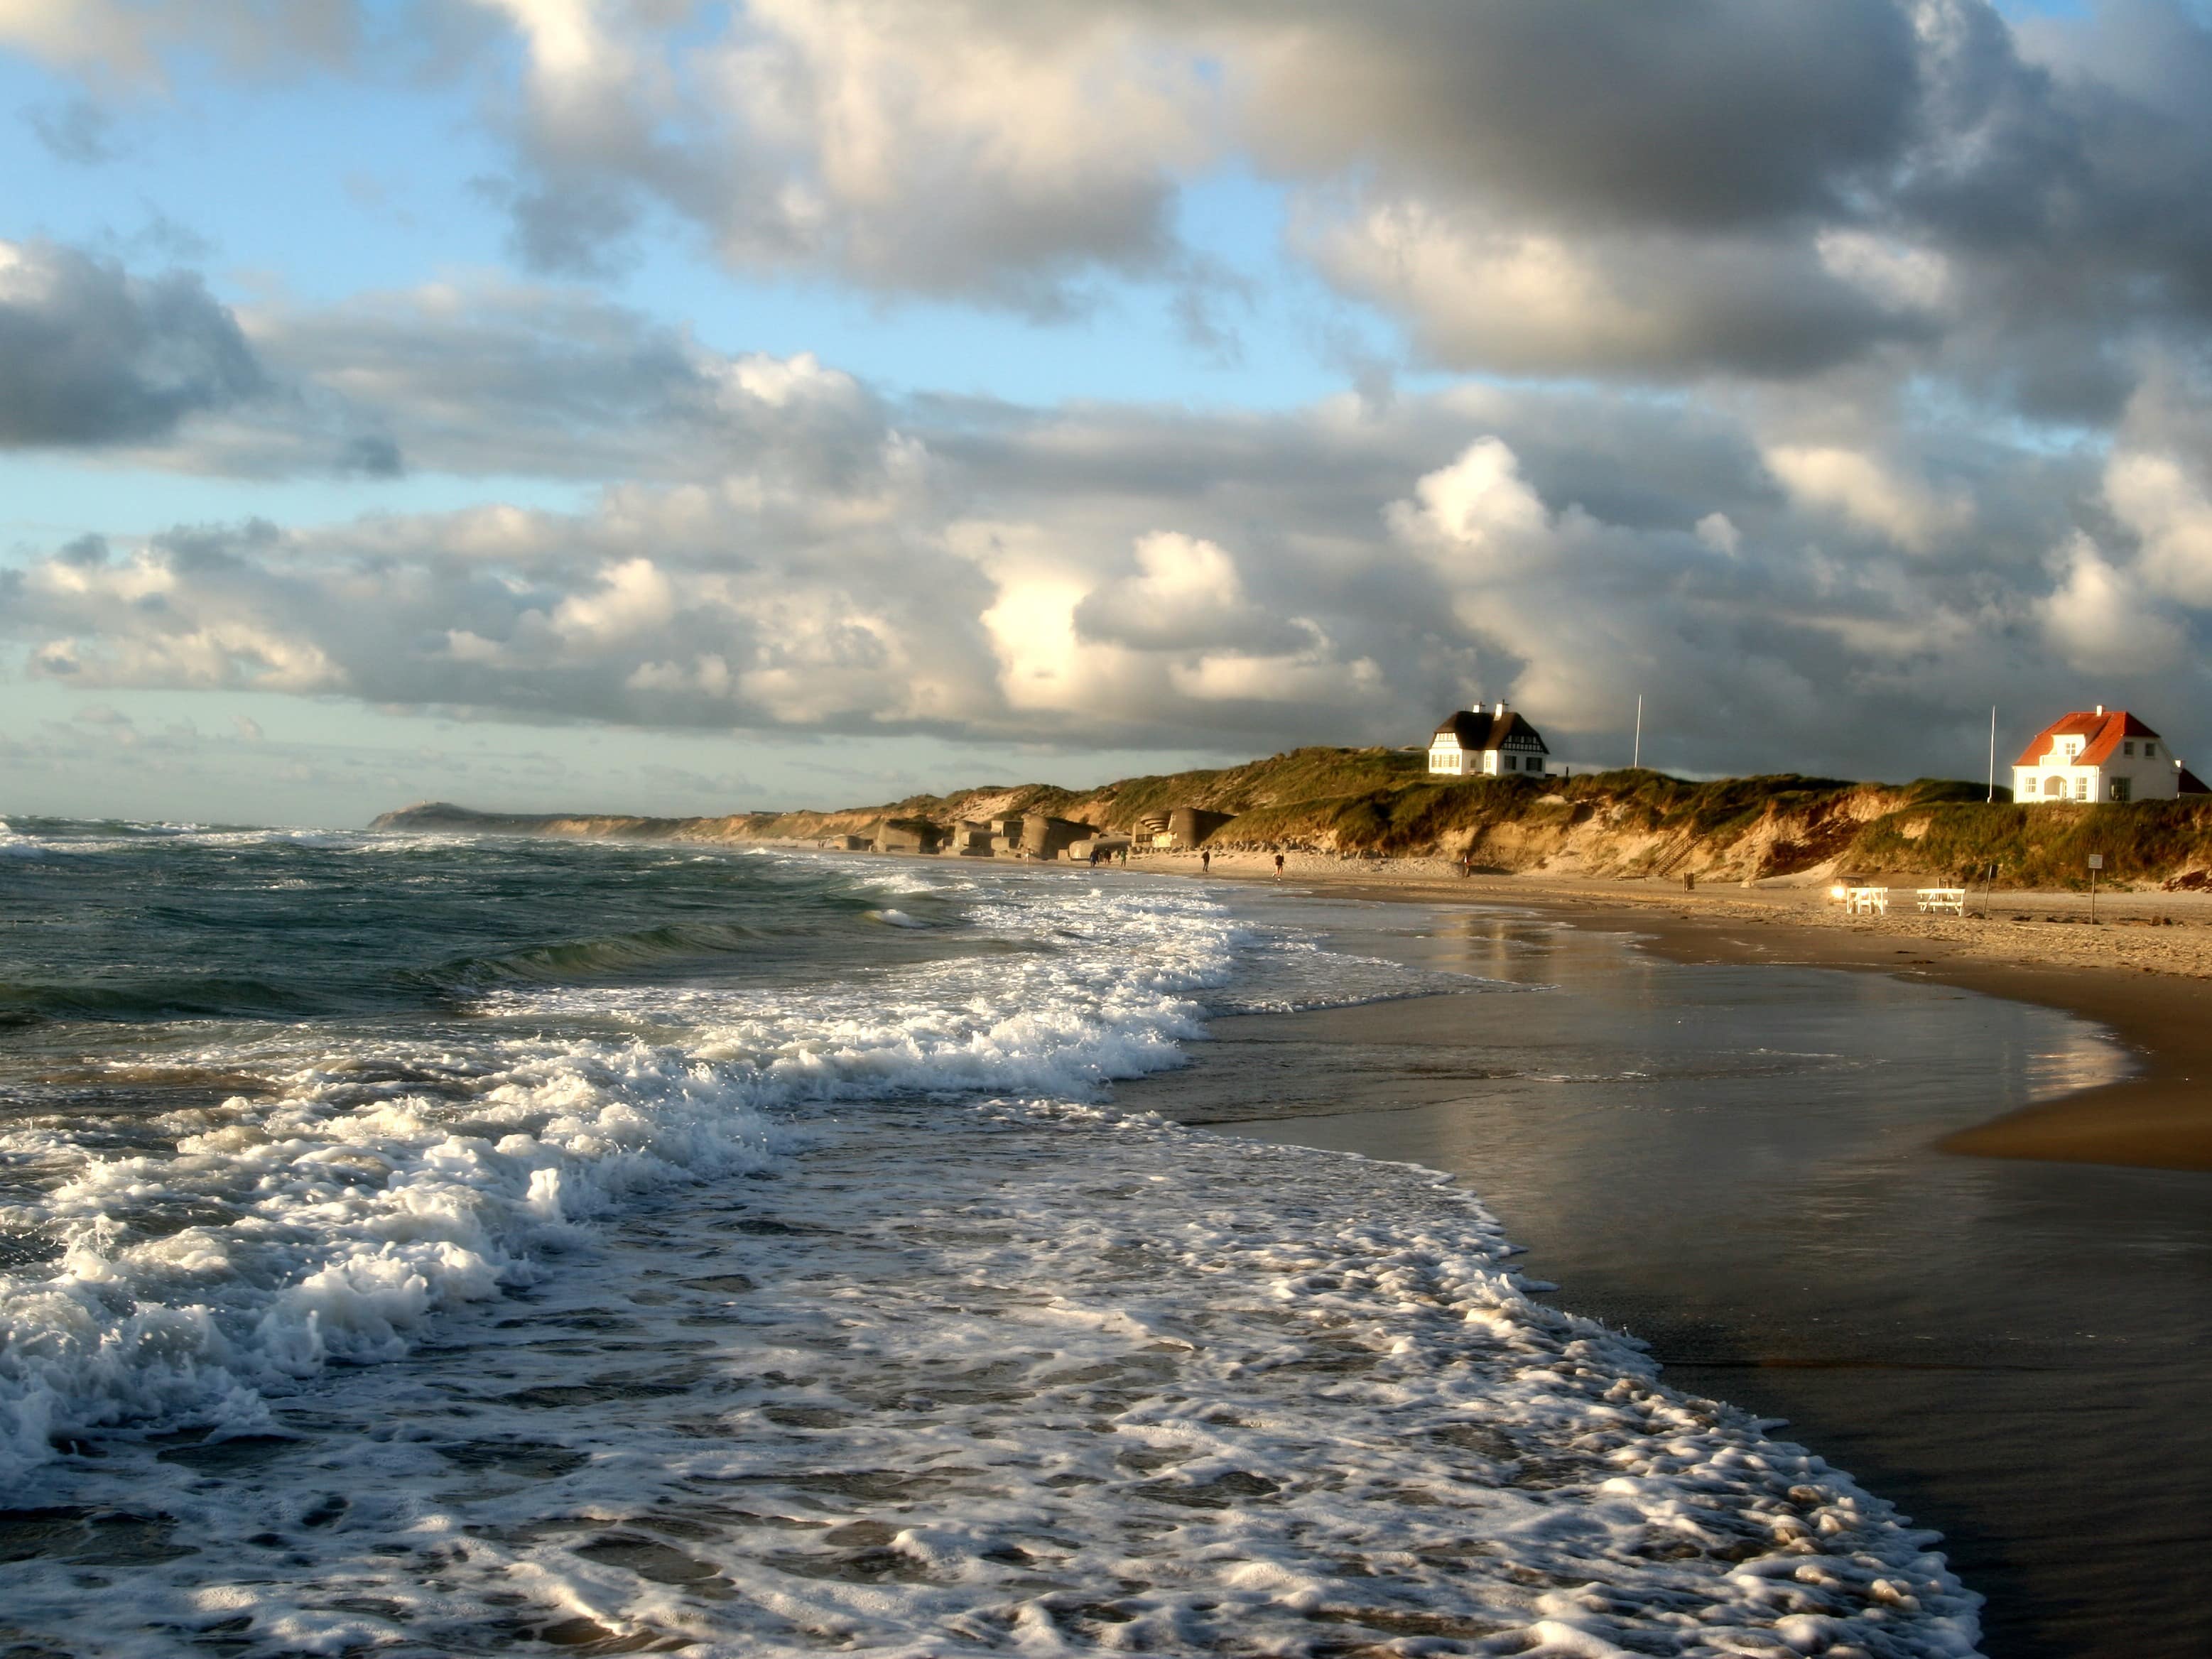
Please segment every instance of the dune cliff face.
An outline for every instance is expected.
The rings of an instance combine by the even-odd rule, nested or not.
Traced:
[[[618,815],[483,813],[436,802],[381,816],[376,829],[696,841],[811,842],[873,833],[886,821],[924,820],[940,826],[1037,811],[1119,832],[1185,805],[1234,815],[1206,843],[1220,849],[1281,848],[1352,855],[1443,855],[1495,872],[1747,881],[1850,872],[1978,880],[1994,866],[1999,884],[2057,887],[2085,880],[2087,854],[2103,854],[2106,879],[2202,885],[2212,871],[2212,799],[2100,806],[1984,805],[1983,785],[1928,781],[1898,786],[1779,775],[1692,783],[1638,769],[1562,777],[1432,781],[1419,751],[1308,748],[1230,769],[1127,779],[1085,792],[1039,785],[988,787],[851,810],[666,818]]]

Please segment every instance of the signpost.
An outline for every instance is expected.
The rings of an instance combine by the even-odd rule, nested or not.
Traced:
[[[2094,925],[2096,920],[2096,897],[2098,873],[2103,866],[2103,855],[2100,854],[2089,854],[2087,859],[2091,878],[2090,895],[2090,921]]]

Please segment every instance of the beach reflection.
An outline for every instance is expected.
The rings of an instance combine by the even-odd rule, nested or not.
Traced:
[[[1649,1340],[1674,1385],[1791,1420],[1793,1433],[1946,1535],[1955,1568],[1990,1598],[1988,1652],[2030,1657],[2108,1651],[2106,1632],[2127,1627],[2130,1654],[2188,1656],[2212,1650],[2212,1568],[2175,1540],[2202,1535],[2203,1471],[2212,1468],[2212,1390],[2196,1355],[2212,1334],[2212,1215],[2202,1176],[1954,1157],[1934,1150],[1942,1136],[2015,1108],[2124,1077],[2130,1057],[2092,1025],[2059,1012],[1876,975],[1787,967],[1679,966],[1634,950],[1625,939],[1504,912],[1328,902],[1336,945],[1478,976],[1501,989],[1345,1010],[1218,1022],[1190,1071],[1124,1090],[1123,1100],[1255,1135],[1419,1163],[1461,1174],[1529,1252],[1524,1270],[1560,1285],[1560,1304]]]
[[[2026,1099],[2030,1103],[2045,1102],[2122,1081],[2136,1069],[2127,1054],[2106,1037],[2092,1030],[2083,1030],[2078,1022],[2070,1022],[2072,1028],[2053,1046],[2028,1056],[2025,1070]]]

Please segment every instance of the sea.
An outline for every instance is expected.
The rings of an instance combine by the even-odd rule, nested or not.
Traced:
[[[1421,1165],[1235,1136],[1116,1103],[1115,1085],[1185,1066],[1223,1018],[1448,995],[1509,1018],[1547,988],[1354,950],[1273,896],[1140,872],[697,846],[14,818],[0,836],[0,1654],[45,1656],[595,1654],[1721,1655],[1936,1656],[1976,1651],[1979,1605],[1926,1529],[1761,1418],[1669,1386],[1636,1334],[1561,1308],[1468,1186]]]

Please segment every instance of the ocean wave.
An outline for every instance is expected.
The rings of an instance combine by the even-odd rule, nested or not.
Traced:
[[[272,1092],[173,1116],[173,1156],[103,1157],[51,1125],[0,1136],[0,1152],[29,1165],[68,1168],[38,1202],[0,1209],[0,1227],[61,1237],[67,1248],[53,1270],[0,1276],[0,1473],[19,1474],[47,1458],[53,1441],[131,1423],[212,1423],[233,1432],[264,1420],[267,1398],[337,1362],[397,1358],[437,1313],[530,1281],[577,1226],[666,1184],[717,1180],[768,1163],[792,1110],[813,1103],[1015,1089],[1091,1099],[1107,1081],[1178,1063],[1179,1042],[1202,1035],[1201,1012],[1188,994],[1227,977],[1235,930],[1218,907],[1176,893],[1107,898],[1069,889],[1008,895],[978,908],[983,930],[1067,941],[1030,955],[924,963],[884,984],[839,981],[806,993],[562,984],[567,972],[600,974],[611,964],[600,944],[579,958],[519,953],[546,985],[517,982],[483,996],[485,1032],[424,1045],[311,1023],[240,1049],[217,1044],[190,1057],[201,1066],[255,1066],[271,1073]],[[568,1021],[632,1020],[644,1033],[629,1042],[506,1036]]]
[[[318,1374],[326,1364],[396,1359],[433,1314],[534,1278],[537,1254],[607,1207],[672,1180],[707,1180],[757,1167],[770,1153],[772,1132],[708,1069],[674,1054],[637,1049],[520,1056],[465,1105],[416,1095],[346,1108],[325,1079],[297,1080],[290,1096],[273,1103],[241,1097],[198,1117],[205,1127],[178,1137],[174,1157],[90,1159],[32,1206],[0,1212],[0,1224],[63,1232],[67,1249],[52,1273],[0,1276],[0,1472],[16,1476],[49,1458],[53,1440],[132,1422],[198,1422],[236,1431],[265,1420],[265,1395]],[[126,1217],[161,1198],[225,1214],[223,1220],[135,1238]],[[6,1138],[10,1153],[37,1152],[21,1131]]]
[[[1218,1139],[1110,1106],[1114,1080],[1178,1064],[1212,1012],[1481,985],[1331,950],[1185,884],[910,866],[888,884],[845,861],[786,855],[684,878],[633,848],[512,842],[383,866],[329,890],[384,919],[383,949],[463,994],[378,1015],[105,1033],[106,1064],[70,1030],[43,1084],[92,1089],[100,1110],[33,1107],[0,1120],[0,1474],[38,1514],[10,1570],[9,1625],[44,1642],[136,1659],[215,1642],[247,1659],[301,1652],[693,1650],[701,1653],[1409,1652],[1968,1654],[1976,1601],[1895,1510],[1742,1414],[1665,1389],[1638,1344],[1534,1302],[1487,1212],[1432,1171]],[[687,951],[742,955],[780,933],[816,969],[777,986],[689,971]],[[212,848],[242,894],[332,849]],[[563,944],[464,949],[473,906],[525,939],[556,913],[580,935]],[[213,934],[252,913],[281,945],[313,899],[193,913]],[[300,920],[290,975],[312,988],[334,939]]]
[[[1928,1659],[1974,1651],[1977,1600],[1893,1507],[1741,1413],[1665,1389],[1640,1344],[1534,1301],[1493,1219],[1443,1176],[1399,1164],[1218,1139],[1113,1109],[1008,1098],[944,1111],[900,1103],[830,1125],[777,1183],[609,1222],[601,1254],[571,1255],[484,1338],[421,1354],[405,1370],[353,1371],[246,1435],[162,1452],[125,1448],[75,1470],[80,1531],[94,1536],[101,1508],[159,1516],[143,1532],[178,1543],[88,1599],[69,1551],[11,1565],[11,1620],[133,1659],[205,1632],[256,1659],[301,1651],[503,1651],[533,1644],[739,1656],[837,1652],[969,1659],[1017,1652],[1661,1655],[1847,1651]]]
[[[331,1011],[335,1005],[310,987],[258,977],[186,972],[115,975],[104,981],[0,981],[0,1021],[19,1024],[74,1021],[143,1023],[155,1021],[213,1019],[289,1019]]]
[[[423,972],[425,980],[448,988],[481,990],[510,981],[591,981],[744,950],[773,935],[770,931],[733,922],[669,925],[530,947],[520,951],[459,958]]]

